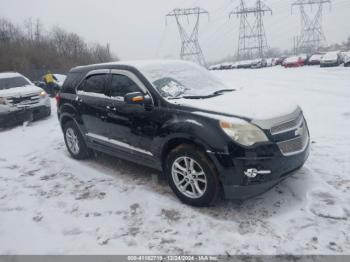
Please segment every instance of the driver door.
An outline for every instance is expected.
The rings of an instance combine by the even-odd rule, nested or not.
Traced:
[[[143,139],[145,127],[150,132],[155,132],[155,129],[150,130],[147,127],[151,126],[154,110],[147,107],[142,103],[136,103],[134,104],[126,103],[125,98],[126,95],[132,93],[139,92],[143,94],[148,94],[146,89],[137,77],[128,71],[122,70],[111,70],[111,82],[109,95],[110,97],[110,103],[108,106],[108,117],[110,121],[110,140],[116,149],[142,157],[153,157],[152,153],[140,147],[140,139]]]

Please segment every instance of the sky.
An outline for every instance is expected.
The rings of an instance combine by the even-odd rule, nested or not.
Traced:
[[[201,7],[208,11],[211,15],[201,17],[199,28],[199,38],[200,44],[207,61],[215,61],[231,55],[237,50],[239,26],[239,17],[233,16],[229,19],[229,12],[239,5],[239,0],[92,0],[0,0],[0,17],[6,18],[17,24],[21,24],[27,18],[39,18],[45,28],[49,29],[57,25],[69,31],[77,33],[89,42],[109,43],[112,50],[120,59],[127,60],[165,58],[179,58],[181,43],[176,22],[170,16],[166,22],[165,15],[175,8]],[[298,8],[291,9],[291,4],[297,0],[265,0],[264,2],[272,9],[273,15],[265,14],[264,23],[269,47],[284,49],[292,49],[293,37],[300,33],[300,16]],[[350,35],[350,0],[332,0],[332,6],[325,5],[323,16],[324,31],[329,44],[338,43],[346,40]],[[245,0],[248,5],[253,4],[256,0]],[[188,21],[184,21],[185,27],[189,26]]]

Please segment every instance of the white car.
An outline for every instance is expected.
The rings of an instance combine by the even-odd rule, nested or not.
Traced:
[[[325,54],[322,58],[320,64],[321,67],[325,67],[338,66],[341,64],[341,55],[339,51],[333,51]]]
[[[350,67],[350,51],[348,52],[346,52],[344,56],[344,67]]]
[[[51,115],[51,106],[50,99],[44,90],[36,86],[28,79],[19,73],[11,72],[0,73],[0,128],[27,121],[31,121]]]

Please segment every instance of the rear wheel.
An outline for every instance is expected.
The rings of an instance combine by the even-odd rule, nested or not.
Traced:
[[[64,137],[67,148],[72,157],[76,159],[86,159],[90,157],[91,155],[91,150],[87,147],[83,137],[79,130],[77,126],[73,121],[68,121],[64,126]]]
[[[181,145],[170,152],[167,158],[166,171],[169,181],[170,186],[179,199],[183,202],[190,205],[203,207],[211,205],[217,198],[219,191],[219,182],[216,170],[211,162],[202,150],[192,145]]]

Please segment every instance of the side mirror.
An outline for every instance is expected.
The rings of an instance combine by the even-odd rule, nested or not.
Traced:
[[[124,100],[126,103],[131,104],[143,104],[143,103],[145,100],[145,95],[140,92],[132,92],[134,93],[129,93],[125,95]]]
[[[138,104],[146,106],[144,107],[148,109],[149,109],[153,108],[153,104],[152,100],[150,96],[146,94],[146,95],[140,92],[132,92],[134,93],[129,93],[125,95],[124,100],[127,104]]]

